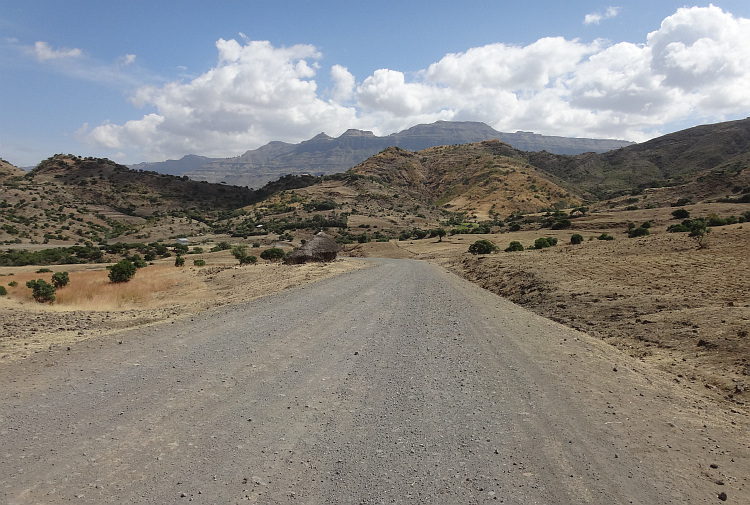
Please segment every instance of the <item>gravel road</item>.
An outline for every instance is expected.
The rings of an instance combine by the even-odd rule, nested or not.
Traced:
[[[0,370],[0,503],[8,504],[53,503],[267,503],[374,504],[378,503],[644,504],[716,503],[722,491],[736,504],[748,496],[748,436],[743,424],[713,412],[701,397],[603,343],[535,315],[425,262],[377,259],[374,266],[256,300],[96,340],[2,366]]]

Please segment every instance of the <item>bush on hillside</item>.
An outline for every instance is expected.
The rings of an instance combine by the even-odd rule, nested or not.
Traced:
[[[127,282],[135,276],[137,269],[133,262],[126,259],[124,259],[110,267],[109,278],[112,283],[120,283]]]
[[[495,244],[488,240],[478,240],[469,246],[468,252],[475,255],[480,254],[490,254],[500,250]]]
[[[683,208],[680,208],[675,210],[671,213],[673,217],[673,219],[687,219],[690,217],[690,213],[687,209]]]
[[[69,276],[67,272],[57,272],[52,275],[51,281],[55,288],[58,289],[65,287],[69,282]]]
[[[518,241],[511,241],[509,245],[505,250],[505,252],[508,252],[523,251],[524,249],[523,245]]]
[[[27,281],[26,286],[32,289],[32,296],[38,303],[55,302],[55,287],[41,279],[33,280]]]
[[[571,236],[570,243],[574,245],[580,244],[584,242],[584,237],[579,234],[575,234]]]
[[[284,258],[285,254],[284,250],[280,248],[271,248],[263,251],[260,255],[261,258],[265,260],[275,262],[280,261]]]

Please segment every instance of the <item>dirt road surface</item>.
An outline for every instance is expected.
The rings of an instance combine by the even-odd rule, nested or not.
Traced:
[[[408,260],[377,260],[377,265],[263,298],[100,339],[90,339],[61,350],[6,364],[0,369],[0,503],[9,504],[52,503],[348,503],[673,504],[720,503],[748,503],[750,471],[747,426],[740,415],[714,408],[705,398],[607,344],[533,314],[432,265]]]

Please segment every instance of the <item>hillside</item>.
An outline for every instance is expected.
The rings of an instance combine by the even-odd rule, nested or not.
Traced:
[[[574,156],[557,155],[549,153],[529,153],[524,156],[530,164],[574,185],[594,198],[604,199],[637,189],[690,183],[698,174],[716,171],[739,174],[748,168],[748,153],[750,149],[750,118],[742,120],[699,126],[670,134],[640,144],[624,147],[605,153],[587,153]]]
[[[0,157],[0,183],[6,179],[12,177],[22,177],[26,172],[4,160]]]
[[[225,183],[241,186],[258,187],[285,174],[330,174],[343,172],[388,147],[399,147],[413,152],[436,146],[473,143],[493,139],[499,139],[519,149],[534,151],[544,150],[560,154],[576,154],[589,151],[602,152],[632,144],[629,142],[616,140],[586,139],[545,136],[527,132],[506,133],[498,132],[484,123],[439,121],[432,124],[418,125],[403,131],[382,137],[376,136],[372,132],[350,129],[337,138],[322,133],[309,140],[296,144],[273,142],[234,158],[212,160],[191,155],[178,160],[171,160],[159,163],[145,163],[132,167],[179,175],[188,175],[191,179]]]

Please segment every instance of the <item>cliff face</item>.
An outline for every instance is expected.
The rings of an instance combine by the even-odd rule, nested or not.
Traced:
[[[163,168],[160,163],[142,164],[137,167],[164,173],[166,169],[176,175],[186,175],[192,179],[213,182],[225,182],[232,185],[258,187],[285,174],[330,174],[343,172],[389,147],[398,147],[411,151],[417,151],[437,146],[473,143],[488,140],[499,139],[519,149],[533,151],[545,150],[556,154],[576,154],[589,151],[601,152],[632,144],[624,141],[551,137],[526,132],[500,133],[484,123],[439,121],[432,124],[418,125],[403,131],[382,137],[376,136],[372,132],[352,129],[335,138],[322,133],[309,140],[296,144],[273,142],[233,158],[211,160],[199,166],[186,164],[182,171],[176,172],[173,163]]]

